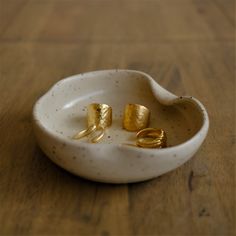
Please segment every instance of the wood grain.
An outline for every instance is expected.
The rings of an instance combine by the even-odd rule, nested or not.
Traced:
[[[235,235],[235,130],[235,1],[231,0],[130,0],[126,1],[94,0],[0,0],[0,133],[0,235],[164,235],[195,235]],[[192,160],[176,170],[153,180],[137,184],[119,185],[111,185],[91,182],[72,175],[50,162],[37,146],[32,130],[31,116],[33,104],[50,86],[63,77],[87,71],[110,68],[127,68],[145,71],[153,76],[162,86],[179,95],[192,95],[201,100],[208,110],[211,124],[208,137],[201,149]]]

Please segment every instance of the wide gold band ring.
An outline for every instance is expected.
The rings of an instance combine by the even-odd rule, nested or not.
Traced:
[[[148,127],[150,115],[150,113],[149,109],[142,105],[136,104],[127,104],[125,107],[123,121],[123,128],[127,130],[128,131],[138,131],[147,127]]]
[[[149,148],[163,148],[167,146],[167,137],[165,132],[163,129],[151,128],[147,128],[140,131],[136,134],[136,145],[140,147]]]
[[[105,133],[105,129],[111,125],[112,123],[112,108],[106,104],[102,104],[95,103],[91,104],[87,107],[87,129],[81,131],[74,136],[74,139],[78,139],[82,138],[86,136],[89,136],[89,141],[93,143],[95,143],[102,139]],[[99,131],[99,134],[95,133]]]

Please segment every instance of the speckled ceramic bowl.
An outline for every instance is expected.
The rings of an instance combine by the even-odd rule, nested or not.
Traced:
[[[207,113],[204,107],[197,99],[190,97],[177,97],[160,86],[148,75],[142,72],[129,70],[105,70],[76,75],[62,80],[57,83],[43,96],[36,103],[33,111],[35,135],[41,148],[51,160],[63,168],[79,176],[93,180],[104,182],[117,183],[124,183],[141,181],[153,178],[179,167],[194,155],[201,145],[205,138],[208,130],[209,122]],[[158,127],[162,128],[166,131],[168,139],[168,147],[163,149],[149,149],[127,146],[122,143],[135,143],[135,133],[122,129],[122,119],[124,107],[128,103],[136,103],[141,104],[147,107],[151,110],[151,119],[149,127]],[[87,139],[75,140],[72,139],[73,135],[86,127],[86,106],[91,103],[105,103],[109,105],[113,108],[113,124],[106,132],[104,139],[100,142],[96,144],[88,143]]]

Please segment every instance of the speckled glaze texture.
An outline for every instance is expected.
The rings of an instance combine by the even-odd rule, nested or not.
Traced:
[[[53,162],[72,173],[91,180],[113,183],[125,183],[142,181],[157,177],[180,166],[192,157],[200,147],[207,135],[209,124],[208,116],[205,108],[198,100],[190,96],[178,97],[164,89],[152,78],[143,72],[128,70],[105,70],[76,75],[65,79],[58,82],[43,96],[36,102],[33,112],[34,130],[39,145],[44,152]],[[148,108],[151,112],[149,127],[161,128],[165,130],[167,135],[167,148],[159,149],[142,148],[126,145],[127,143],[134,144],[136,140],[134,132],[129,132],[123,128],[123,116],[125,105],[129,103],[134,104],[141,104]],[[86,107],[92,103],[105,103],[112,107],[113,118],[112,125],[106,129],[106,133],[101,142],[94,144],[89,143],[86,139],[80,140],[72,140],[73,135],[87,126]]]

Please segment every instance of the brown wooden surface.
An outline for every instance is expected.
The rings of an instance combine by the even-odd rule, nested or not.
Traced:
[[[168,235],[209,235],[235,235],[235,97],[235,2],[230,0],[63,0],[0,0],[0,152],[0,235]],[[110,68],[127,68],[145,71],[153,76],[164,87],[179,95],[192,95],[202,101],[208,110],[211,123],[208,137],[201,149],[193,159],[180,168],[154,180],[137,184],[113,185],[95,183],[74,176],[54,165],[38,148],[32,132],[31,112],[34,102],[53,84],[64,77],[82,72]]]

